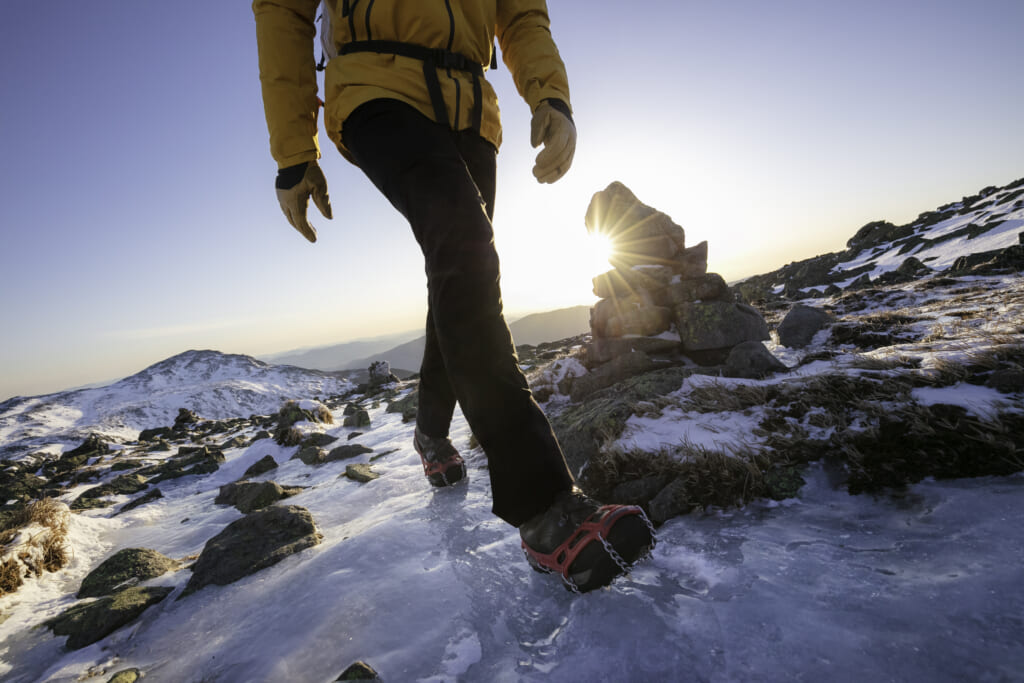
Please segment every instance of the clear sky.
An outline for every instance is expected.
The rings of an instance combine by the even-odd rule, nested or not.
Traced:
[[[425,313],[425,280],[417,247],[406,225],[355,167],[348,165],[321,135],[335,216],[331,223],[314,214],[321,240],[311,246],[286,223],[277,205],[258,80],[254,23],[248,2],[196,0],[165,2],[5,0],[0,28],[0,193],[0,397],[43,393],[123,376],[191,347],[257,355],[419,328]],[[490,76],[502,103],[506,138],[499,159],[496,229],[506,310],[511,314],[593,302],[588,279],[600,269],[590,254],[583,217],[591,195],[617,179],[686,228],[688,242],[710,241],[710,268],[732,280],[842,247],[859,226],[875,218],[905,223],[922,211],[1024,175],[1024,52],[1021,48],[1022,0],[863,0],[602,3],[579,0],[549,0],[553,32],[569,71],[579,138],[574,169],[557,185],[538,186],[530,173],[529,114],[503,67]]]

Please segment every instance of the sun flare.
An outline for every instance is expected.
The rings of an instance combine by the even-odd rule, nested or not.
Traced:
[[[594,276],[598,275],[607,271],[610,267],[609,258],[611,257],[613,250],[612,242],[608,235],[597,231],[589,233],[586,243],[586,257],[587,265]]]

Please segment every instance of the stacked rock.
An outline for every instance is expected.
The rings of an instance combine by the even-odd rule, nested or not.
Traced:
[[[692,247],[686,247],[684,230],[663,213],[640,202],[630,190],[619,182],[614,182],[604,190],[595,194],[587,210],[586,223],[588,231],[606,235],[612,243],[611,270],[594,278],[594,292],[600,299],[591,311],[592,340],[587,349],[587,364],[592,367],[636,351],[651,355],[672,355],[680,352],[701,365],[723,363],[732,348],[744,342],[769,339],[768,325],[756,309],[735,301],[735,296],[720,275],[707,272],[708,243],[704,241]]]

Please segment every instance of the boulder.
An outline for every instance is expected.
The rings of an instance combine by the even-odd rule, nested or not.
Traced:
[[[335,448],[326,454],[324,462],[331,462],[348,459],[372,452],[373,449],[367,447],[360,444],[347,444]]]
[[[648,506],[649,517],[654,524],[661,524],[672,518],[688,512],[692,506],[686,500],[686,485],[683,478],[679,477],[664,488],[651,500]]]
[[[270,455],[268,454],[248,468],[243,475],[243,479],[245,479],[258,476],[277,468],[278,466],[275,459]]]
[[[660,305],[672,307],[685,303],[714,301],[735,302],[735,296],[720,274],[710,273],[700,277],[679,279],[669,284],[666,288],[655,295],[656,302]]]
[[[277,563],[289,556],[320,543],[322,536],[317,530],[310,513],[303,508],[295,506],[271,506],[240,518],[230,524],[221,532],[209,540],[192,568],[193,574],[182,594],[182,598],[209,584],[226,585]]]
[[[337,441],[338,437],[321,432],[314,432],[305,437],[299,446],[305,447],[310,446],[324,447]]]
[[[405,397],[389,402],[385,413],[400,413],[402,416],[402,422],[405,423],[412,421],[416,418],[418,407],[418,391],[411,391]]]
[[[761,342],[755,341],[747,341],[733,347],[725,361],[724,374],[729,377],[752,379],[760,379],[777,372],[786,372],[790,369],[767,350]]]
[[[344,417],[343,424],[344,427],[359,428],[370,426],[371,422],[368,411],[361,409],[357,410],[351,415]]]
[[[78,496],[71,506],[73,510],[78,510],[107,505],[109,501],[100,505],[98,501],[107,496],[133,494],[146,489],[148,485],[146,478],[136,474],[125,474],[118,477],[108,483],[88,489]]]
[[[634,296],[597,301],[591,312],[591,328],[595,337],[621,337],[626,335],[655,336],[668,330],[671,324],[671,309],[655,305],[648,296]]]
[[[162,575],[167,572],[178,569],[181,563],[154,550],[143,548],[125,548],[106,559],[84,578],[76,597],[81,598],[99,597],[112,594],[116,591]]]
[[[707,241],[703,241],[693,247],[684,249],[676,258],[676,262],[674,266],[674,270],[686,278],[698,278],[707,274],[708,258],[708,245]]]
[[[585,220],[588,231],[607,235],[612,242],[614,253],[611,262],[620,269],[642,264],[668,264],[685,249],[685,234],[682,228],[673,222],[667,215],[640,202],[626,186],[619,182],[613,182],[604,190],[594,195],[587,210]]]
[[[648,355],[668,355],[673,354],[681,348],[678,338],[664,338],[668,335],[657,337],[636,336],[626,337],[594,337],[590,343],[586,345],[583,360],[585,367],[593,368],[635,351],[643,352]]]
[[[335,681],[339,682],[346,681],[358,681],[362,680],[377,681],[381,680],[378,673],[368,664],[362,661],[357,661],[345,669]]]
[[[247,514],[268,506],[279,500],[292,496],[302,491],[301,487],[283,487],[272,481],[262,482],[235,482],[222,486],[214,503],[221,505],[232,505],[241,512]]]
[[[174,590],[170,587],[144,587],[136,586],[119,591],[109,596],[84,604],[75,605],[53,619],[48,621],[44,625],[52,630],[55,635],[68,637],[66,644],[69,649],[79,649],[101,640],[121,627],[130,623],[140,616],[147,608],[161,601]]]
[[[675,309],[676,324],[684,350],[689,351],[730,348],[746,341],[762,341],[770,338],[767,325],[760,313],[749,305],[738,303],[713,302],[679,304]]]
[[[116,672],[106,683],[135,683],[141,679],[143,675],[142,671],[136,668],[132,668]]]
[[[674,275],[673,271],[670,267],[646,265],[612,270],[597,276],[593,280],[593,291],[596,296],[603,299],[618,297],[627,297],[636,294],[641,291],[652,292],[662,289],[670,283]]]
[[[344,476],[361,483],[367,483],[379,478],[381,476],[373,471],[371,465],[367,464],[351,464],[346,466]]]
[[[327,450],[314,446],[309,446],[304,448],[300,448],[291,459],[297,459],[307,465],[313,466],[323,464],[326,460]]]
[[[820,309],[797,303],[786,315],[777,328],[780,344],[790,348],[803,348],[811,342],[815,334],[831,322],[832,316]]]
[[[185,408],[180,408],[174,422],[173,429],[176,431],[185,430],[190,426],[194,425],[203,419],[193,411]]]
[[[609,362],[574,380],[570,394],[573,401],[580,401],[599,390],[616,384],[624,380],[646,372],[652,368],[653,362],[648,355],[640,351],[634,351],[615,358]]]
[[[382,385],[400,381],[399,378],[392,373],[388,361],[375,361],[371,363],[368,370],[369,378],[368,382],[371,387],[378,387]]]

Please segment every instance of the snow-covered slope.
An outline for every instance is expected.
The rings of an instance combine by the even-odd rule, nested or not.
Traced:
[[[836,293],[837,289],[862,288],[876,284],[888,284],[936,272],[967,271],[973,263],[959,260],[970,255],[989,254],[1016,247],[1021,241],[1024,230],[1024,177],[1002,188],[988,187],[974,195],[921,214],[912,222],[900,226],[884,221],[875,221],[864,226],[849,240],[845,251],[827,254],[791,263],[775,271],[746,279],[736,287],[750,301],[766,300],[782,294],[793,299]],[[1016,254],[1013,258],[1018,267],[1024,262],[1024,254]]]
[[[108,681],[116,672],[138,668],[147,683],[333,681],[355,660],[366,660],[388,681],[623,681],[891,681],[902,682],[1017,681],[1024,671],[1024,589],[1019,578],[1024,551],[1024,474],[924,481],[855,496],[842,484],[843,464],[809,456],[799,470],[806,482],[784,501],[760,499],[738,508],[709,507],[664,522],[653,555],[607,589],[574,596],[555,577],[533,573],[521,554],[518,532],[491,514],[490,470],[458,410],[450,434],[467,461],[469,481],[446,490],[429,487],[412,444],[413,425],[387,409],[387,401],[409,397],[415,384],[406,382],[396,392],[331,401],[334,424],[302,426],[372,450],[350,459],[311,465],[295,457],[297,450],[257,436],[264,426],[247,422],[216,438],[225,458],[216,471],[161,480],[161,497],[119,515],[128,495],[112,496],[113,505],[70,515],[68,565],[30,579],[16,592],[0,597],[0,678],[11,683]],[[754,446],[787,430],[807,432],[792,445],[835,443],[839,436],[877,431],[881,415],[942,405],[949,416],[961,410],[972,430],[1001,416],[1013,416],[1014,433],[969,432],[962,438],[984,444],[1017,440],[1024,406],[1024,285],[1017,274],[931,278],[808,301],[832,311],[838,320],[801,350],[768,345],[792,370],[761,380],[688,375],[677,390],[635,402],[621,434],[603,445],[654,456],[684,446],[692,450]],[[99,424],[133,438],[139,428],[170,424],[180,406],[214,419],[274,411],[284,397],[306,399],[347,390],[330,377],[207,352],[189,352],[109,387],[6,402],[0,408],[0,446],[16,437],[21,448],[60,443]],[[278,467],[254,478],[303,489],[282,503],[308,509],[323,539],[320,544],[225,586],[209,585],[180,599],[192,573],[188,566],[212,538],[244,515],[235,508],[214,503],[221,489],[269,455]],[[182,568],[142,583],[172,589],[170,596],[94,644],[73,651],[40,623],[85,602],[74,597],[83,579],[113,552],[145,547],[183,561]],[[86,467],[99,480],[68,484],[58,495],[64,503],[132,468],[174,456],[133,444],[91,458]],[[808,391],[811,381],[839,376],[857,387],[902,382],[901,402],[850,395]],[[848,263],[874,268],[905,234],[876,243],[874,261],[850,253]],[[863,329],[872,346],[829,339],[841,325]],[[360,484],[343,475],[350,463],[371,466],[380,479]],[[369,425],[344,427],[347,400],[367,410]],[[896,432],[892,442],[921,444],[920,421]],[[545,405],[550,415],[566,409],[570,397],[556,394]],[[817,402],[824,397],[839,413],[831,413]]]
[[[180,408],[187,408],[208,419],[223,419],[276,412],[284,400],[338,394],[351,387],[349,382],[322,372],[287,366],[269,365],[248,356],[193,350],[171,357],[111,385],[28,398],[14,398],[0,404],[0,454],[12,455],[53,442],[69,443],[80,440],[92,430],[123,439],[134,439],[140,430],[171,424]]]

